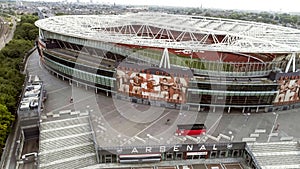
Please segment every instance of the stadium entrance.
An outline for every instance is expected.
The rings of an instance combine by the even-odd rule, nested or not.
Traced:
[[[177,160],[191,160],[202,159],[225,158],[233,158],[242,157],[244,153],[245,147],[245,143],[239,142],[241,143],[223,143],[211,144],[207,143],[195,144],[168,145],[153,146],[149,146],[137,147],[139,146],[125,147],[107,148],[99,147],[98,151],[100,163],[138,163],[155,162]]]

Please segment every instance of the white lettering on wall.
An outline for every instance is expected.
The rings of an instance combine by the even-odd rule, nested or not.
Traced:
[[[166,146],[160,146],[160,152],[162,153],[166,151]]]
[[[138,151],[135,147],[133,148],[131,153],[138,153]]]
[[[205,145],[202,145],[199,150],[206,150],[206,149]]]
[[[192,151],[193,147],[193,145],[187,145],[187,151]]]
[[[217,150],[215,143],[213,146],[213,150]]]
[[[153,147],[146,147],[146,153],[149,152],[151,152],[152,148]]]
[[[173,151],[177,151],[175,152],[179,151],[179,146],[174,146]]]

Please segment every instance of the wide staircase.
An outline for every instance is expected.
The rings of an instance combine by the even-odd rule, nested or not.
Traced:
[[[61,168],[66,169],[76,169],[86,167],[97,164],[96,157],[95,147],[94,147],[92,131],[90,127],[89,118],[88,116],[79,116],[70,118],[57,120],[53,121],[43,122],[40,125],[40,141],[39,164],[39,168],[44,169],[57,169]]]
[[[281,142],[261,143],[257,143],[247,144],[255,158],[259,165],[263,168],[299,168],[300,164],[300,145],[298,142],[292,141],[288,141],[290,142]],[[293,167],[296,166],[298,167]]]

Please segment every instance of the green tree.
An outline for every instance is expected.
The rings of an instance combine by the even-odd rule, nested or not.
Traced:
[[[33,46],[32,42],[27,40],[21,39],[12,39],[6,46],[6,47],[1,50],[1,53],[5,56],[11,58],[16,58],[23,57],[27,51],[33,47]]]
[[[34,26],[34,22],[38,19],[37,16],[29,15],[25,15],[21,17],[21,22],[17,25],[14,38],[0,51],[0,154],[4,146],[7,136],[9,133],[11,128],[10,126],[14,119],[13,115],[17,109],[17,104],[19,100],[19,96],[22,90],[22,85],[24,82],[24,76],[20,72],[20,67],[24,65],[23,61],[27,51],[31,49],[34,45],[34,41],[38,34],[38,29]]]
[[[3,147],[5,146],[5,143],[7,136],[11,129],[10,128],[11,123],[14,121],[14,116],[12,115],[11,114],[8,110],[6,106],[2,104],[0,104],[0,146]],[[2,152],[2,149],[1,150]]]

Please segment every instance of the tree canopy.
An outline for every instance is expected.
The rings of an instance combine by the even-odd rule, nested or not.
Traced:
[[[17,107],[22,89],[22,86],[24,82],[24,75],[20,73],[20,67],[22,66],[24,58],[26,55],[27,51],[34,47],[34,41],[38,34],[38,28],[35,27],[34,23],[39,17],[32,15],[21,15],[21,20],[18,24],[14,33],[14,37],[0,52],[0,149],[1,154],[2,149],[5,145],[6,139],[11,129],[11,125],[14,120]]]

